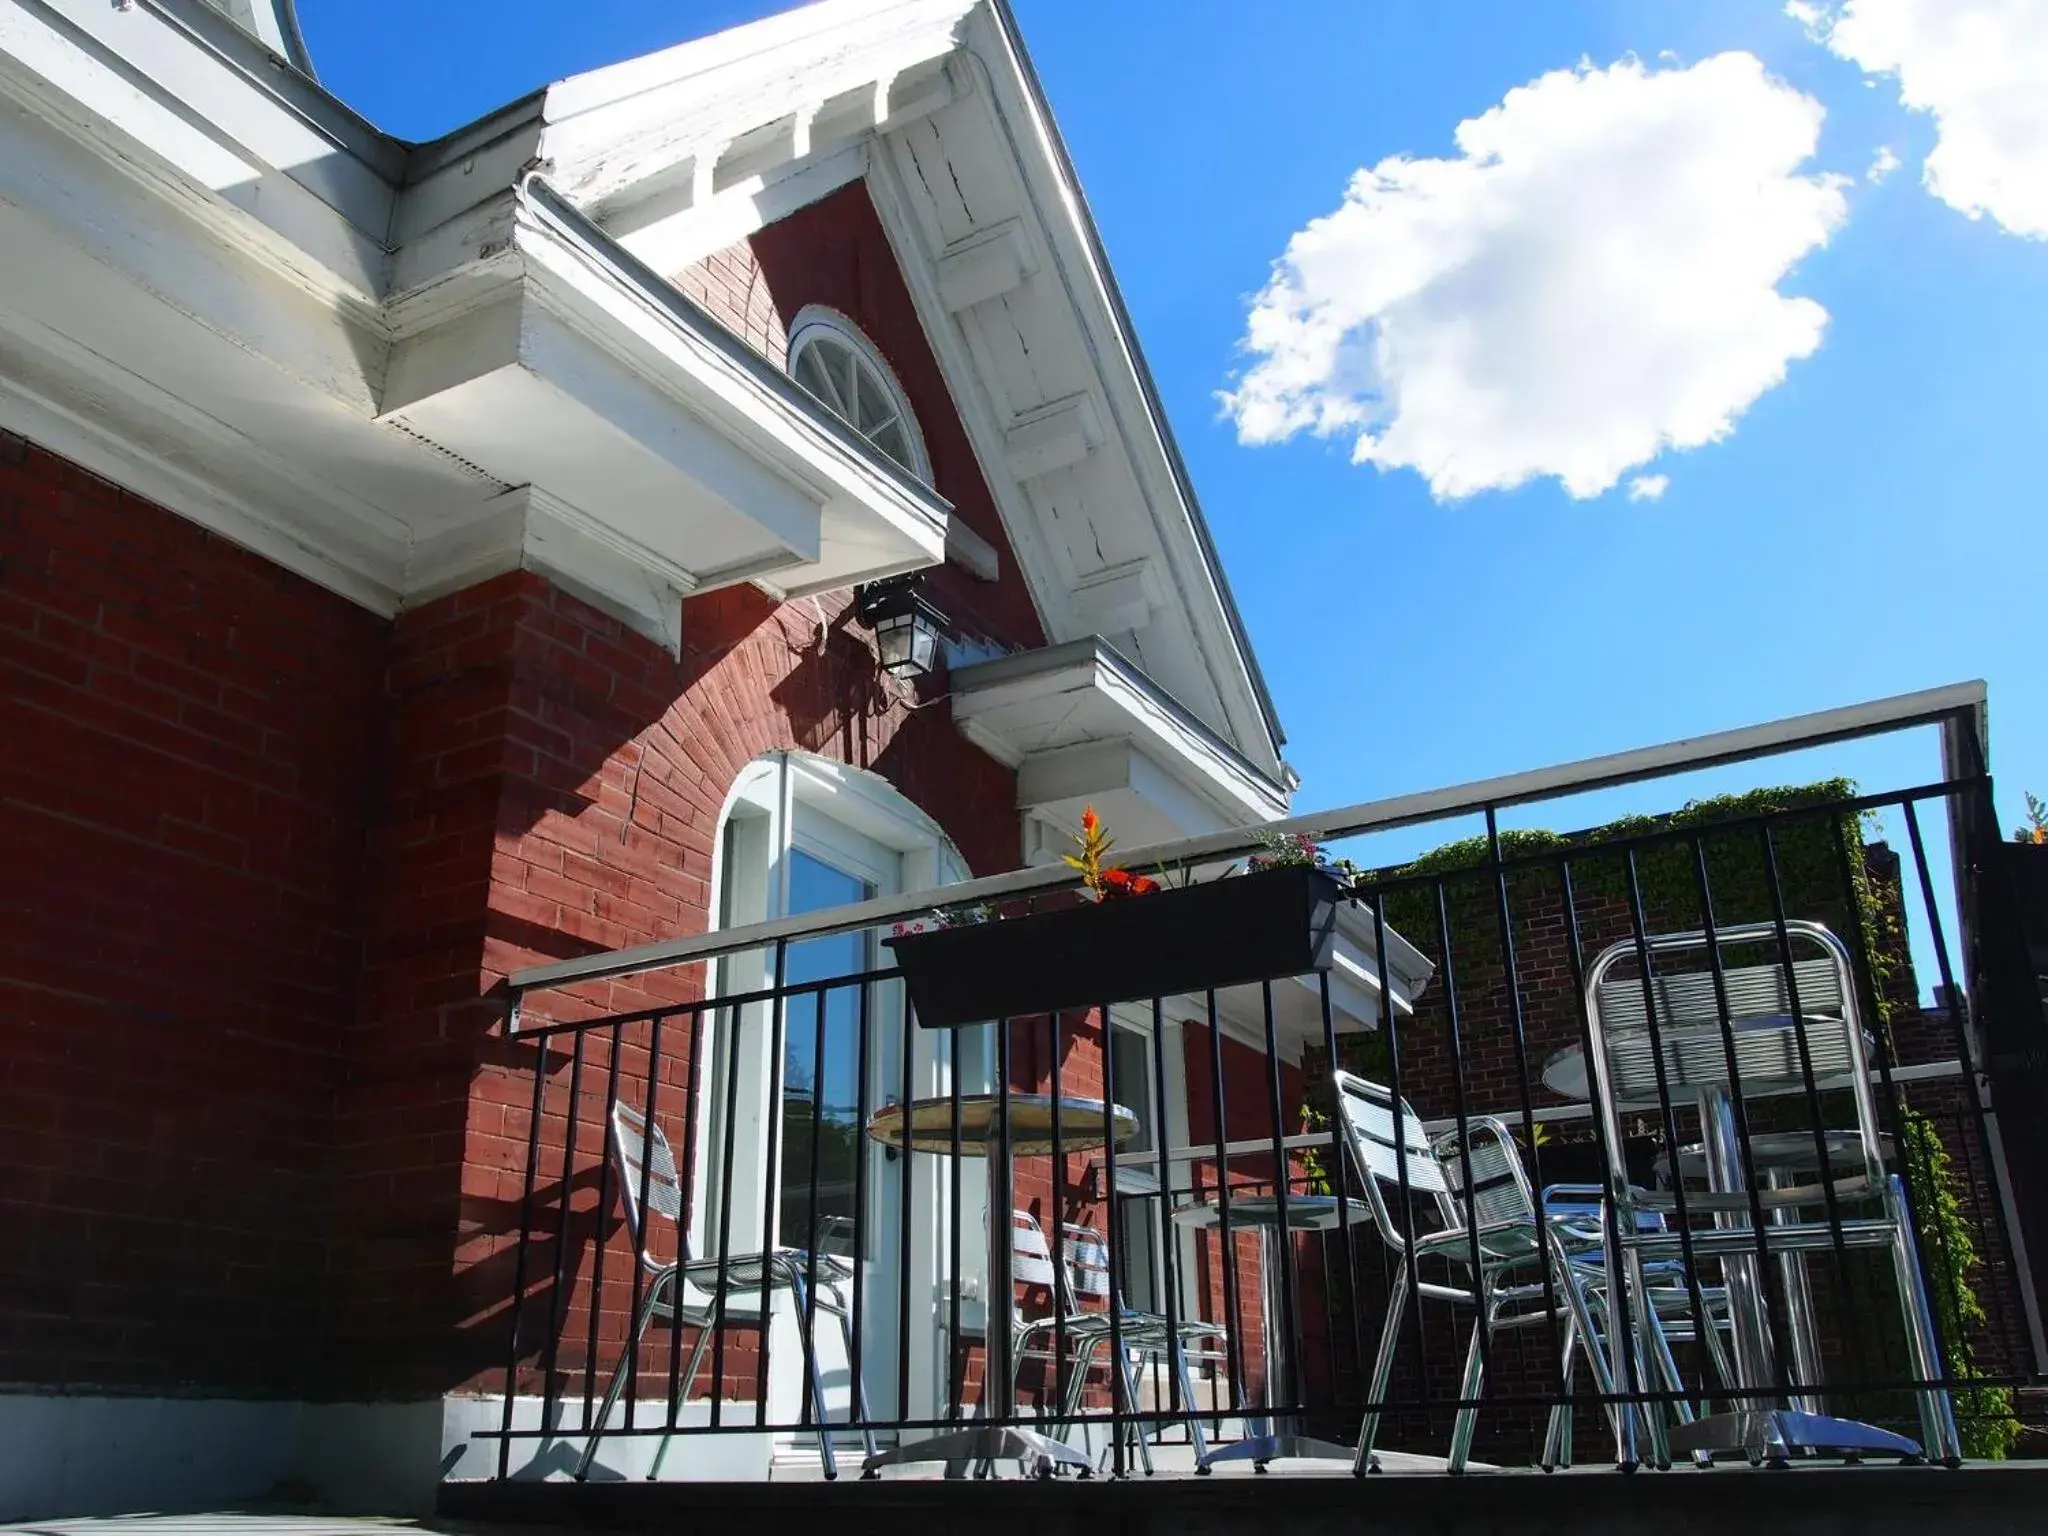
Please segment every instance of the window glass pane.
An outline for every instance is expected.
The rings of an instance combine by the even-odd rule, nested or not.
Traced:
[[[908,414],[892,383],[861,348],[822,328],[806,330],[802,331],[789,365],[791,376],[820,398],[833,411],[902,468],[914,475],[922,475]]]
[[[859,988],[843,987],[790,997],[787,1005],[781,1095],[780,1242],[787,1246],[850,1249],[855,1209],[855,1174],[863,1143],[859,1116]],[[789,912],[795,914],[863,901],[875,894],[874,887],[801,849],[791,849]],[[816,938],[790,947],[784,966],[790,986],[860,974],[869,964],[869,935],[861,932]]]
[[[799,383],[830,405],[836,405],[836,393],[832,388],[821,364],[821,350],[815,345],[807,347],[799,354],[792,367],[792,374]]]
[[[1162,1293],[1158,1272],[1159,1202],[1149,1197],[1132,1194],[1121,1197],[1120,1265],[1126,1303],[1142,1309],[1158,1309]],[[1118,1027],[1111,1030],[1117,1102],[1137,1115],[1139,1131],[1128,1143],[1119,1143],[1119,1150],[1138,1152],[1156,1150],[1156,1095],[1151,1085],[1148,1037],[1135,1030]]]

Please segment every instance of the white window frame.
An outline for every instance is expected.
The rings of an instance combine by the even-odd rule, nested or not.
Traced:
[[[930,459],[915,411],[890,365],[868,337],[843,313],[822,305],[810,305],[799,311],[790,329],[787,352],[787,371],[796,379],[796,365],[803,352],[821,337],[844,344],[867,369],[889,398],[903,426],[913,461],[901,467],[927,485],[933,483]],[[856,432],[861,432],[858,424],[841,415]],[[877,444],[877,451],[888,453]]]
[[[736,778],[722,807],[713,858],[710,900],[715,930],[735,877],[749,882],[736,925],[787,912],[791,850],[798,847],[858,874],[870,863],[857,844],[878,845],[900,859],[900,891],[927,889],[967,878],[967,864],[939,825],[878,775],[799,751],[783,751],[753,761]],[[772,1061],[772,1017],[762,1002],[742,1027],[729,1245],[733,1254],[759,1252],[775,1218],[763,1207],[769,1115],[779,1102],[780,1063]],[[992,1065],[992,1031],[917,1030],[906,1025],[872,1035],[876,1109],[901,1098],[902,1048],[909,1047],[914,1097],[947,1093],[957,1069],[968,1092],[985,1088]],[[894,1198],[911,1206],[913,1318],[949,1315],[939,1301],[950,1250],[951,1182],[944,1158],[904,1157]],[[702,1042],[707,1068],[699,1078],[690,1236],[693,1256],[716,1257],[722,1129],[721,1018],[707,1008]],[[986,1291],[985,1179],[978,1161],[963,1164],[960,1194],[964,1280],[975,1297]],[[913,1409],[923,1415],[943,1401],[944,1343],[927,1328],[913,1327],[910,1352]],[[706,997],[765,989],[771,982],[772,950],[732,956],[708,968]],[[900,981],[877,984],[870,1017],[890,1022],[906,1020]],[[893,1276],[884,1295],[870,1291],[869,1323],[885,1333],[893,1323]],[[868,1353],[872,1402],[884,1401],[873,1373],[894,1362],[895,1344]],[[751,1315],[752,1303],[734,1297],[729,1315]],[[893,1264],[898,1243],[892,1230],[883,1257]],[[841,828],[854,836],[835,848],[832,833]]]

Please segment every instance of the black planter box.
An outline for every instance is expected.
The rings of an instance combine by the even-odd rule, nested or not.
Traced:
[[[1306,867],[1287,867],[1222,878],[1145,895],[885,939],[903,972],[920,1025],[944,1027],[1193,992],[1329,969],[1341,884],[1334,876]]]

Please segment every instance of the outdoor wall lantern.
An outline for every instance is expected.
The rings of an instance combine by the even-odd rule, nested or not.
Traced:
[[[909,681],[931,673],[937,665],[940,638],[946,617],[926,600],[920,589],[918,576],[914,573],[859,586],[854,592],[855,617],[875,631],[882,667],[893,676]]]

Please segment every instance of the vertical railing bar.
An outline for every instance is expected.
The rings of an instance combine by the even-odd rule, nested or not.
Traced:
[[[1729,1001],[1701,839],[1696,831],[1688,839],[1693,852],[1702,905],[1701,912],[1706,956],[1713,985],[1728,1086],[1729,1107],[1736,1126],[1737,1146],[1748,1202],[1756,1264],[1756,1286],[1763,1304],[1774,1357],[1774,1393],[1786,1395],[1796,1363],[1789,1347],[1788,1324],[1769,1276],[1768,1229],[1762,1202],[1762,1188],[1756,1172],[1747,1096],[1743,1089]],[[1796,1024],[1793,1031],[1811,1082],[1811,1069],[1795,988],[1791,995]],[[1713,1132],[1704,1123],[1701,1128],[1703,1153]],[[1790,967],[1789,954],[1781,951],[1781,962]],[[1673,1150],[1673,1169],[1676,1174],[1678,1151]]]
[[[1414,1191],[1409,1165],[1407,1102],[1403,1085],[1401,1035],[1387,955],[1387,927],[1384,910],[1386,892],[1377,892],[1372,903],[1376,967],[1383,1030],[1387,1036],[1393,1132],[1397,1189],[1404,1232],[1401,1260],[1406,1269],[1410,1315],[1414,1321],[1415,1342],[1422,1366],[1419,1376],[1418,1411],[1426,1416],[1430,1410],[1428,1354],[1419,1263],[1415,1250]],[[1385,1405],[1368,1402],[1367,1411],[1385,1412]],[[1471,1222],[1471,1204],[1468,1196],[1466,1221]],[[1474,1275],[1475,1295],[1480,1284]],[[1393,1391],[1391,1375],[1387,1390]]]
[[[1298,1276],[1290,1211],[1291,1155],[1284,1145],[1286,1134],[1280,1072],[1278,1033],[1270,979],[1261,982],[1261,986],[1276,1213],[1275,1241],[1281,1274],[1279,1327],[1272,1335],[1283,1357],[1299,1360],[1299,1323],[1296,1302]],[[1279,1401],[1276,1393],[1266,1393],[1277,1411],[1292,1408],[1298,1405]],[[1262,1361],[1266,1381],[1272,1381],[1274,1361]],[[1301,1391],[1299,1382],[1289,1382],[1290,1394]],[[1269,1425],[1268,1433],[1277,1433],[1277,1425]]]
[[[1649,944],[1648,923],[1633,843],[1621,848],[1634,945],[1640,973],[1640,981],[1666,1148],[1672,1149],[1673,1165],[1672,1187],[1682,1259],[1695,1295],[1698,1318],[1703,1325],[1710,1317],[1699,1298],[1696,1277],[1698,1268],[1684,1179],[1678,1175],[1676,1149],[1682,1146],[1672,1099],[1655,994],[1655,979]],[[1754,1403],[1757,1393],[1745,1393],[1740,1382],[1728,1384],[1729,1402]],[[1625,1146],[1610,1152],[1610,1168],[1625,1167]],[[1622,1289],[1621,1277],[1613,1277],[1611,1290]],[[1710,1131],[1701,1119],[1702,1145]]]
[[[712,1380],[708,1423],[715,1427],[721,1425],[725,1373],[726,1339],[731,1266],[731,1236],[737,1136],[737,1103],[740,1037],[744,1026],[743,1009],[736,1005],[725,1009],[725,1025],[718,1030],[725,1085],[720,1183],[717,1288],[713,1303]]]
[[[874,1150],[866,1131],[871,1111],[871,981],[862,980],[857,987],[857,1036],[854,1190],[854,1237],[852,1257],[848,1421],[865,1427],[869,1418],[864,1408],[865,1277],[869,1232],[869,1163]]]
[[[1858,1312],[1826,1132],[1825,1119],[1799,992],[1773,825],[1767,820],[1760,827],[1774,930],[1787,989],[1787,1001],[1794,1020],[1793,1033],[1800,1060],[1803,1092],[1812,1128],[1817,1166],[1833,1242],[1836,1270],[1848,1326],[1851,1358],[1863,1359]],[[1692,839],[1704,896],[1706,876],[1702,841],[1696,833]],[[1721,974],[1716,966],[1717,1003],[1725,1018],[1727,1011]],[[1707,935],[1711,953],[1718,955],[1710,914]],[[1813,1383],[1809,1394],[1826,1401],[1821,1383]]]
[[[583,1426],[586,1437],[591,1431],[591,1416],[596,1400],[594,1388],[604,1290],[603,1285],[607,1240],[606,1230],[611,1194],[612,1161],[606,1145],[617,1099],[619,1083],[619,1057],[623,1027],[615,1021],[609,1029],[609,1058],[603,1116],[600,1122],[599,1161],[599,1182],[593,1240],[593,1266],[583,1374]]]
[[[991,1186],[996,1207],[990,1212],[990,1288],[986,1306],[989,1370],[1001,1382],[996,1402],[1003,1410],[1003,1423],[1019,1416],[1012,1385],[1019,1372],[1014,1353],[1015,1282],[1013,1278],[1014,1210],[1014,1157],[1011,1106],[1012,1039],[1010,1018],[996,1020],[996,1144],[989,1154],[997,1159]]]
[[[581,1029],[575,1033],[571,1056],[571,1074],[565,1128],[554,1284],[549,1333],[544,1349],[541,1427],[552,1427],[558,1396],[555,1379],[559,1360],[560,1333],[566,1324],[570,1268],[570,1229],[572,1216],[574,1159],[580,1110],[581,1079],[586,1035]]]
[[[1982,1224],[1981,1207],[1988,1203],[2008,1268],[2012,1265],[2013,1237],[2008,1227],[2004,1202],[1994,1196],[1987,1202],[1982,1197],[1982,1190],[1995,1176],[1988,1155],[1992,1134],[1974,1059],[1967,1024],[1962,1015],[1964,995],[1956,986],[1914,803],[1909,799],[1901,801],[1945,997],[1970,1113],[1976,1125],[1978,1149],[1986,1164],[1982,1183],[1975,1177],[1975,1167],[1968,1185],[1979,1208],[1978,1223]]]
[[[1177,1269],[1178,1240],[1172,1225],[1173,1206],[1172,1165],[1166,1153],[1170,1143],[1164,1044],[1164,998],[1153,997],[1153,1030],[1151,1046],[1153,1060],[1154,1140],[1160,1195],[1156,1218],[1160,1260],[1161,1295],[1171,1351],[1168,1375],[1169,1410],[1172,1417],[1193,1416],[1195,1405],[1181,1401],[1180,1381],[1185,1345],[1181,1335]]]
[[[1461,1153],[1470,1146],[1470,1125],[1460,1009],[1455,973],[1454,952],[1445,881],[1434,882],[1442,959],[1441,976],[1448,1031],[1453,1082],[1454,1110]],[[1477,1222],[1468,1212],[1467,1228],[1469,1260],[1476,1288],[1483,1269]],[[1492,1378],[1490,1331],[1482,1327],[1479,1331],[1482,1370],[1487,1380]],[[1544,1220],[1540,1190],[1537,1195],[1539,1234]]]
[[[509,1309],[505,1400],[503,1404],[497,1475],[501,1481],[510,1477],[511,1434],[517,1398],[517,1376],[520,1351],[519,1333],[525,1305],[533,1207],[550,1047],[549,1037],[544,1035],[537,1041],[526,1160],[520,1208],[519,1236],[515,1248],[512,1301]]]
[[[915,1090],[915,1055],[918,1032],[913,1005],[906,1004],[900,1052],[901,1058],[900,1109],[904,1126],[903,1147],[895,1154],[901,1166],[898,1208],[898,1245],[897,1420],[909,1419],[911,1312],[911,1279],[913,1264],[913,1213],[916,1171],[912,1156],[912,1108]]]
[[[1485,807],[1485,823],[1497,901],[1507,985],[1514,1057],[1524,1139],[1534,1160],[1536,1143],[1536,1126],[1529,1074],[1525,1019],[1506,868],[1502,862],[1502,846],[1495,806]],[[1547,1324],[1553,1353],[1561,1363],[1564,1351],[1559,1326],[1555,1278],[1548,1260],[1539,1264]],[[1544,1242],[1545,1218],[1538,1195],[1536,1216],[1539,1251]],[[1473,1185],[1469,1155],[1465,1158],[1468,1185]],[[1477,1193],[1474,1188],[1468,1197],[1468,1210]],[[1476,1208],[1469,1219],[1476,1221]]]
[[[678,1181],[685,1201],[695,1202],[697,1145],[702,1126],[705,1061],[703,1047],[705,1006],[701,1001],[690,1009],[689,1051],[683,1113],[683,1162]],[[665,1428],[675,1430],[680,1417],[680,1397],[685,1385],[681,1380],[682,1296],[688,1266],[694,1256],[688,1239],[693,1213],[686,1205],[678,1220],[679,1245],[677,1255],[678,1272],[672,1299],[675,1309],[670,1331]],[[651,1049],[648,1124],[652,1125],[660,1063],[659,1051]],[[712,1399],[717,1396],[715,1380]]]
[[[1110,1374],[1112,1477],[1119,1480],[1126,1475],[1123,1434],[1126,1423],[1139,1411],[1136,1402],[1119,1403],[1125,1378],[1122,1323],[1123,1273],[1120,1263],[1119,1212],[1116,1172],[1117,1110],[1115,1027],[1109,1003],[1103,1003],[1099,1008],[1103,1063],[1105,1136],[1104,1140],[1105,1212],[1104,1233],[1109,1286]]]
[[[1871,1021],[1878,1026],[1878,1076],[1898,1139],[1898,1153],[1902,1168],[1910,1169],[1910,1143],[1903,1100],[1893,1072],[1891,1037],[1883,1016],[1867,934],[1857,912],[1857,902],[1843,817],[1830,816],[1844,899],[1850,914],[1857,988],[1864,993]],[[1928,1248],[1913,1179],[1909,1176],[1900,1179],[1906,1217],[1912,1229],[1923,1291],[1930,1296],[1938,1292],[1928,1265]],[[1928,1318],[1944,1383],[1953,1376],[1951,1354],[1938,1308],[1928,1308]]]
[[[1632,1467],[1638,1462],[1637,1417],[1650,1409],[1639,1378],[1627,1277],[1629,1262],[1621,1235],[1619,1212],[1628,1195],[1625,1143],[1614,1145],[1603,1112],[1590,1117],[1607,1176],[1608,1194],[1602,1202],[1603,1256],[1609,1280],[1610,1377],[1621,1384],[1625,1402],[1610,1420],[1616,1432],[1618,1461]],[[1566,948],[1582,1054],[1586,1063],[1589,1097],[1594,1090],[1594,1047],[1582,940],[1576,903],[1576,892],[1569,855],[1557,859],[1565,924]],[[1688,1250],[1685,1269],[1695,1317],[1708,1323],[1703,1291]],[[1575,1412],[1577,1392],[1566,1398],[1567,1412]],[[1589,1356],[1598,1345],[1589,1338],[1585,1344]],[[1621,1371],[1612,1370],[1617,1354]]]
[[[833,988],[825,988],[811,995],[814,1012],[811,1111],[811,1141],[807,1172],[808,1225],[804,1233],[805,1283],[803,1334],[805,1345],[815,1359],[818,1252],[821,1221],[819,1191],[820,1160],[823,1140],[825,1076],[826,1030]],[[802,1371],[798,1425],[809,1426],[814,1405],[821,1423],[826,1417],[826,1404],[812,1402],[811,1371]],[[787,1104],[787,1084],[777,1102]]]
[[[964,1188],[961,1173],[963,1138],[963,1105],[957,1030],[948,1034],[945,1041],[949,1107],[948,1201],[949,1207],[947,1288],[948,1302],[948,1360],[949,1418],[958,1419],[964,1412],[966,1349],[962,1327],[963,1230],[962,1225]],[[986,1410],[988,1403],[985,1380],[981,1407]]]
[[[1231,1377],[1232,1408],[1242,1410],[1244,1379],[1242,1299],[1237,1274],[1237,1255],[1231,1228],[1231,1191],[1222,1035],[1215,990],[1206,991],[1206,1013],[1212,1069],[1212,1111],[1215,1124],[1215,1176],[1217,1181],[1218,1237],[1218,1260],[1222,1273],[1226,1312],[1226,1350]],[[1220,1439],[1222,1420],[1219,1408],[1214,1430]]]
[[[629,1233],[635,1246],[629,1290],[627,1318],[627,1344],[624,1430],[633,1431],[640,1380],[639,1340],[635,1335],[647,1272],[645,1258],[650,1230],[647,1218],[647,1202],[651,1180],[651,1151],[661,1033],[665,1016],[657,1012],[650,1020],[647,1078],[639,1175],[633,1208],[637,1213],[638,1233]],[[680,1264],[684,1255],[679,1253],[676,1287],[671,1299],[673,1306],[671,1340],[678,1340],[682,1326]],[[614,1134],[614,1120],[609,1118],[604,1132],[607,1138]],[[689,1185],[681,1185],[686,1197]]]
[[[1364,1381],[1366,1370],[1361,1316],[1358,1303],[1355,1240],[1351,1227],[1349,1181],[1345,1174],[1348,1156],[1344,1134],[1343,1107],[1337,1096],[1333,1077],[1340,1065],[1328,971],[1319,974],[1319,997],[1328,1075],[1330,1143],[1329,1180],[1337,1202],[1338,1227],[1343,1253],[1345,1290],[1350,1303],[1344,1308],[1350,1323],[1352,1371],[1355,1380]],[[1336,1374],[1336,1330],[1333,1317],[1331,1329],[1332,1373]],[[1334,1305],[1334,1288],[1326,1284],[1325,1288]]]
[[[1066,1207],[1066,1154],[1064,1146],[1062,1092],[1064,1015],[1056,1011],[1051,1016],[1050,1097],[1051,1177],[1046,1236],[1053,1263],[1054,1381],[1056,1402],[1065,1404],[1069,1369],[1067,1259],[1064,1226]],[[1085,1394],[1085,1369],[1079,1389]]]
[[[773,969],[773,999],[770,1005],[770,1037],[765,1078],[771,1092],[763,1110],[767,1125],[767,1139],[762,1177],[763,1197],[761,1212],[762,1233],[760,1282],[757,1290],[759,1310],[759,1341],[755,1364],[756,1428],[768,1427],[768,1384],[774,1312],[773,1283],[778,1248],[782,1248],[779,1207],[782,1101],[787,1021],[787,938],[775,942]]]

